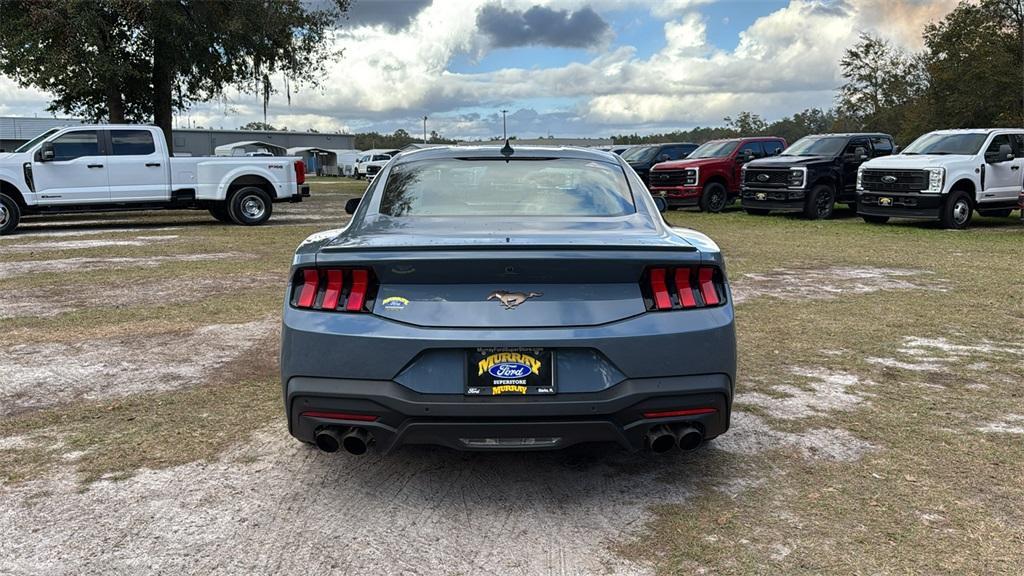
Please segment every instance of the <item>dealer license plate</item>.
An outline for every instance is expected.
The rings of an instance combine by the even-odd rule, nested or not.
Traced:
[[[513,396],[555,394],[553,353],[549,350],[526,348],[479,348],[467,351],[467,376],[465,393],[469,395],[490,396]]]

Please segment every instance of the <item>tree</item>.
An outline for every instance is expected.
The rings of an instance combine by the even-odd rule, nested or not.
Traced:
[[[725,116],[724,120],[726,127],[744,136],[753,136],[762,134],[768,128],[768,124],[761,116],[746,111],[739,113],[735,119]]]
[[[926,96],[932,126],[955,127],[971,127],[1015,124],[1024,126],[1024,13],[1024,3],[1020,0],[983,0],[977,3],[963,2],[940,22],[928,25],[923,33],[927,49],[925,63],[931,80]]]
[[[272,125],[265,122],[253,121],[239,127],[239,130],[252,131],[276,131],[279,130]]]
[[[169,142],[173,111],[187,109],[192,103],[221,98],[229,87],[261,95],[265,111],[269,97],[276,90],[270,78],[282,76],[290,99],[291,82],[314,84],[325,63],[338,55],[328,43],[328,33],[348,8],[348,0],[326,0],[314,4],[298,0],[265,0],[257,3],[244,0],[177,0],[173,2],[138,0],[0,0],[0,70],[25,86],[34,86],[55,94],[49,110],[81,115],[93,120],[152,121],[163,129]]]
[[[883,39],[863,32],[856,43],[846,50],[840,62],[840,68],[845,81],[841,87],[837,98],[840,118],[843,122],[853,124],[850,129],[901,133],[907,119],[907,108],[917,105],[928,84],[923,57],[909,55]]]

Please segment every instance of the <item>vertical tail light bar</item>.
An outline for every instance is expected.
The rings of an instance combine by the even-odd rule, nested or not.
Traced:
[[[349,295],[346,310],[352,312],[361,311],[365,302],[368,285],[368,271],[364,269],[352,269],[353,286]]]
[[[654,268],[649,271],[650,290],[653,296],[656,308],[660,310],[668,309],[672,309],[672,302],[666,284],[666,270],[663,268]]]
[[[654,267],[647,269],[641,288],[647,299],[649,310],[668,310],[687,309],[718,306],[724,303],[725,288],[723,275],[717,268],[708,266],[701,267],[684,267],[672,268]]]
[[[302,283],[299,289],[298,297],[296,302],[296,306],[302,308],[309,308],[313,306],[318,291],[319,283],[319,272],[315,269],[306,269],[302,271]]]
[[[300,185],[305,183],[305,176],[306,170],[304,161],[300,160],[296,160],[294,164],[295,173],[296,179],[296,183]]]
[[[338,306],[344,284],[342,270],[338,269],[330,269],[326,271],[327,282],[324,297],[322,304],[322,308],[326,310],[335,310]]]
[[[699,268],[698,277],[701,295],[704,301],[705,305],[710,306],[718,305],[720,301],[714,281],[715,269],[708,267]]]
[[[327,269],[305,268],[297,272],[292,284],[292,305],[298,308],[303,308],[328,311],[353,312],[370,312],[366,308],[368,300],[376,295],[377,283],[370,268],[333,268]]]

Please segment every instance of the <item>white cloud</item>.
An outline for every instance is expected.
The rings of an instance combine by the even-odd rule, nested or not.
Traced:
[[[500,116],[472,114],[469,110],[536,107],[532,102],[560,102],[557,109],[532,110],[519,120],[541,132],[550,130],[557,135],[601,135],[620,130],[718,124],[722,117],[746,109],[773,119],[812,106],[829,106],[840,79],[837,63],[843,51],[861,30],[878,33],[909,49],[919,48],[921,27],[949,10],[956,0],[848,0],[837,2],[790,0],[788,5],[760,18],[740,34],[736,48],[727,51],[708,43],[708,22],[699,11],[710,0],[671,0],[651,5],[637,0],[632,7],[647,8],[664,22],[665,47],[649,58],[638,57],[634,47],[614,45],[586,62],[546,68],[524,61],[520,67],[474,73],[455,73],[450,68],[455,58],[474,59],[484,56],[489,44],[476,28],[476,14],[487,0],[442,0],[418,12],[406,28],[398,31],[383,25],[362,25],[339,32],[335,40],[345,57],[329,65],[317,88],[293,87],[290,107],[282,94],[272,98],[267,121],[295,129],[335,130],[401,127],[418,134],[421,116],[430,115],[429,127],[451,136],[491,136],[500,131]],[[188,114],[198,125],[231,127],[262,118],[262,105],[254,95],[231,92],[226,106],[214,103],[194,107]],[[8,79],[0,77],[0,114],[28,114],[45,110],[45,97],[37,91],[19,89]],[[576,10],[589,5],[599,14],[623,5],[609,0],[506,0],[501,5],[510,10],[523,10],[538,4],[559,10]]]

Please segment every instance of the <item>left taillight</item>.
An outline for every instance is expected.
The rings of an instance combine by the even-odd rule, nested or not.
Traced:
[[[652,267],[645,270],[641,282],[641,290],[647,303],[648,310],[654,311],[699,308],[718,306],[725,303],[726,290],[722,271],[715,267],[704,266],[700,267]]]
[[[377,284],[370,268],[304,268],[296,271],[292,282],[291,305],[298,308],[339,312],[368,313],[372,307],[372,301],[376,294]]]
[[[306,169],[304,161],[300,160],[296,160],[294,164],[295,173],[296,179],[296,184],[304,184],[305,180]]]

